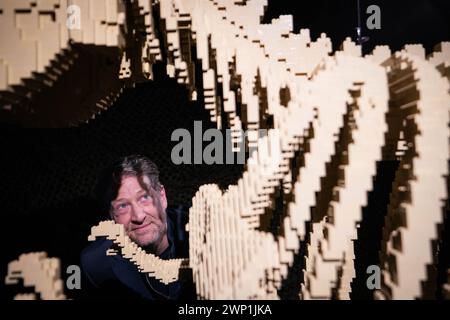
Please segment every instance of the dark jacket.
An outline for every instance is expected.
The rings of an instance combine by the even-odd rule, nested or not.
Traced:
[[[82,251],[81,256],[81,267],[84,273],[83,284],[84,297],[88,299],[108,299],[139,298],[157,300],[165,299],[176,300],[180,299],[185,300],[195,299],[195,291],[192,281],[192,277],[189,270],[184,270],[178,281],[165,285],[156,279],[138,271],[137,267],[127,259],[123,258],[119,253],[113,256],[107,256],[105,251],[113,245],[113,242],[105,237],[97,238],[97,239]],[[159,257],[163,259],[188,258],[188,236],[185,230],[185,225],[188,219],[188,213],[185,207],[167,208],[167,231],[169,246]]]

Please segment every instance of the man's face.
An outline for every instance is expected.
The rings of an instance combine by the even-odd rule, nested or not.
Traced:
[[[162,239],[166,236],[166,214],[167,202],[164,188],[161,186],[161,191],[156,191],[149,187],[149,193],[139,184],[137,177],[131,176],[125,176],[122,179],[120,188],[116,199],[112,201],[112,215],[116,223],[123,224],[127,234],[134,242],[141,246],[158,245]],[[149,179],[144,177],[143,182],[150,187]]]

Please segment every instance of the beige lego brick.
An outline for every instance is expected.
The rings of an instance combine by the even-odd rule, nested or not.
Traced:
[[[65,300],[66,298],[63,292],[63,283],[60,277],[60,262],[58,258],[48,258],[46,252],[31,252],[33,253],[21,254],[18,259],[13,261],[8,264],[8,272],[5,280],[5,284],[10,285],[19,283],[19,279],[22,279],[24,287],[34,287],[35,293],[37,294],[19,294],[15,296],[15,299],[20,300],[35,300],[38,294],[41,300]]]
[[[7,83],[8,75],[7,76],[8,70],[7,65],[5,65],[0,59],[0,87],[6,88],[7,87]]]
[[[391,57],[391,51],[388,46],[376,46],[372,52],[371,54],[365,56],[366,59],[370,59],[372,61],[377,64],[381,64]]]
[[[17,294],[14,298],[14,300],[37,300],[36,297],[36,295],[32,293],[27,293],[29,294]]]
[[[450,61],[450,42],[442,42],[435,46],[434,50],[435,51],[428,56],[428,61],[434,65],[438,66],[439,65],[446,62],[449,63]]]
[[[118,4],[120,0],[70,0],[20,1],[6,0],[0,5],[3,12],[0,16],[0,42],[9,44],[0,48],[0,60],[7,68],[6,81],[0,81],[0,90],[7,90],[9,86],[21,84],[22,79],[31,77],[33,71],[38,72],[45,72],[45,69],[55,57],[57,53],[63,53],[68,47],[68,40],[88,44],[118,46],[122,40],[119,32],[120,16],[122,10]],[[79,16],[81,23],[80,30],[68,28],[68,22],[74,11],[67,12],[67,8],[71,5],[79,6]]]
[[[361,47],[360,45],[356,45],[351,39],[352,38],[347,37],[341,46],[340,51],[336,52],[336,55],[341,54],[348,55],[352,56],[359,57],[362,55]]]
[[[178,280],[179,273],[179,269],[184,267],[187,262],[183,259],[178,259],[164,260],[152,254],[148,254],[144,251],[126,235],[123,225],[117,224],[112,221],[104,221],[99,223],[99,225],[92,227],[91,232],[88,238],[89,241],[94,241],[96,237],[106,236],[108,239],[113,241],[118,247],[122,256],[135,264],[140,272],[146,273],[165,284],[168,284]],[[118,252],[118,250],[112,249],[108,249],[105,253],[105,255],[112,255]]]
[[[130,78],[132,74],[131,67],[131,61],[126,55],[126,51],[124,51],[122,57],[119,73],[119,79],[123,79]]]
[[[331,289],[335,286],[334,278],[337,272],[337,261],[327,263],[323,263],[323,259],[320,253],[320,241],[324,236],[325,218],[321,221],[313,224],[310,242],[307,249],[308,254],[305,258],[305,266],[303,283],[301,285],[300,298],[304,300],[321,299],[331,299],[332,293]]]
[[[425,59],[425,48],[420,44],[408,44],[410,45],[405,45],[403,50],[402,51],[408,54],[417,56],[418,57],[422,59]]]

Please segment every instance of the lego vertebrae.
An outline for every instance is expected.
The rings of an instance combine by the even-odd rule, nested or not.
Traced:
[[[146,252],[129,238],[125,233],[124,226],[113,221],[110,220],[101,222],[96,226],[92,227],[91,233],[87,240],[94,241],[98,237],[107,237],[107,239],[112,240],[115,245],[106,252],[107,255],[114,255],[119,252],[113,248],[118,248],[122,256],[128,259],[135,264],[140,272],[146,273],[165,284],[168,284],[178,280],[180,269],[186,266],[186,259],[176,259],[164,260],[155,255]]]
[[[34,253],[21,254],[17,260],[11,261],[8,265],[8,272],[5,280],[5,284],[10,285],[19,283],[19,279],[23,279],[23,287],[34,287],[35,293],[31,293],[17,294],[13,299],[20,300],[34,300],[38,299],[47,300],[64,300],[66,299],[63,288],[63,282],[60,277],[60,262],[58,258],[48,258],[46,252],[32,252]]]

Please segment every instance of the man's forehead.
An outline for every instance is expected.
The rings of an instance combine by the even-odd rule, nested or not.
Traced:
[[[142,192],[146,192],[146,191],[140,183],[137,177],[133,176],[124,176],[121,181],[121,185],[118,191],[117,199],[121,197],[121,196],[125,196],[130,194],[134,194]],[[148,178],[149,177],[143,176],[142,181],[147,187],[148,189],[150,186],[150,182]]]

